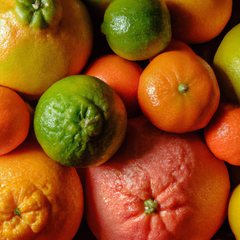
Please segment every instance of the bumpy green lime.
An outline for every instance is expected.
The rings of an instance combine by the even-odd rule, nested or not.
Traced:
[[[48,89],[44,93],[39,100],[34,115],[34,130],[38,141],[48,156],[60,163],[66,166],[81,167],[90,167],[99,165],[107,161],[119,148],[125,136],[127,125],[127,116],[125,107],[122,101],[115,91],[105,83],[99,79],[94,77],[83,75],[78,75],[65,78],[55,83]]]
[[[163,0],[114,0],[108,7],[105,12],[103,22],[101,26],[102,31],[106,36],[107,41],[110,47],[115,53],[124,58],[135,61],[148,59],[163,51],[170,41],[172,36],[171,31],[170,15],[167,6]]]

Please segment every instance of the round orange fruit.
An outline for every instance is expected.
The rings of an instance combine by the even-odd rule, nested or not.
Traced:
[[[0,86],[0,111],[1,115],[0,122],[0,155],[6,154],[14,149],[20,145],[26,138],[28,134],[30,126],[30,115],[26,104],[22,98],[13,90],[6,87]]]
[[[65,167],[59,164],[47,156],[37,142],[32,133],[22,145],[10,153],[0,156],[0,182],[1,186],[0,191],[0,239],[35,240],[51,240],[55,239],[62,240],[72,240],[76,233],[82,220],[84,205],[82,186],[75,168]]]
[[[140,76],[143,70],[140,65],[136,62],[127,60],[115,54],[109,54],[100,57],[92,61],[87,68],[84,73],[84,74],[96,77],[100,79],[106,83],[112,88],[116,91],[123,101],[125,105],[127,112],[129,118],[135,117],[141,115],[141,111],[138,102],[137,96],[139,81]]]
[[[207,62],[195,54],[193,51],[186,47],[178,48],[161,53],[152,60],[143,71],[139,80],[138,99],[140,107],[145,116],[157,127],[165,131],[179,133],[194,131],[205,127],[208,123],[217,109],[220,99],[220,92],[217,80],[213,70]]]
[[[175,38],[189,44],[195,44],[204,43],[209,41],[213,39],[219,35],[227,24],[230,19],[232,12],[233,0],[194,0],[196,1],[188,0],[164,0],[169,10],[171,18],[171,22],[173,38]]]
[[[240,151],[239,147],[240,141],[239,137],[240,133],[240,128],[239,124],[240,118],[240,107],[238,104],[226,103],[220,103],[219,107],[207,126],[204,129],[204,131],[206,142],[209,148],[216,157],[229,163],[230,164],[240,166]]]

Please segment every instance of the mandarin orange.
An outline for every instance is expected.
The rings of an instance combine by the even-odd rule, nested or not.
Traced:
[[[171,22],[172,30],[173,37],[183,41],[187,43],[196,44],[207,42],[213,39],[218,36],[227,24],[232,14],[232,10],[233,0],[207,0],[209,1],[201,0],[164,0],[169,10],[171,18]]]
[[[138,97],[139,104],[142,111],[153,124],[164,131],[180,133],[198,130],[206,126],[217,109],[220,99],[220,92],[217,80],[213,70],[207,62],[190,50],[182,47],[181,50],[172,50],[161,53],[151,61],[143,71],[139,80]]]
[[[115,54],[107,54],[109,55],[102,56],[92,61],[85,71],[84,74],[96,77],[100,79],[106,83],[116,91],[123,101],[127,110],[128,118],[135,117],[142,114],[138,102],[137,96],[139,80],[141,74],[143,70],[137,62],[130,61],[123,58]]]
[[[0,155],[6,154],[14,149],[20,145],[26,138],[28,134],[30,126],[30,115],[27,106],[24,101],[16,92],[11,89],[6,87],[0,86],[0,111],[1,115],[0,120]]]
[[[0,239],[23,240],[72,240],[76,233],[82,220],[84,204],[82,187],[81,182],[75,168],[69,167],[64,167],[48,157],[37,142],[32,131],[29,136],[21,146],[7,154],[0,156]]]
[[[240,106],[236,104],[228,103],[220,103],[219,107],[207,126],[204,129],[204,131],[206,142],[209,148],[216,157],[229,163],[230,164],[240,166],[240,147],[239,149],[240,141],[240,128],[239,124],[240,118]]]

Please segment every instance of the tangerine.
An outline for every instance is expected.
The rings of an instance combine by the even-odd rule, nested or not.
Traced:
[[[62,240],[72,240],[76,233],[82,220],[84,205],[82,185],[75,168],[68,167],[64,167],[48,157],[37,142],[33,133],[32,131],[24,143],[16,149],[4,155],[0,156],[0,226],[0,239],[33,240],[51,240],[55,239]]]
[[[6,154],[14,149],[20,145],[26,138],[28,134],[30,126],[30,116],[27,105],[24,101],[16,92],[11,89],[6,87],[0,86],[0,111],[1,115],[0,120],[0,155]]]
[[[230,19],[232,12],[233,0],[207,0],[209,1],[201,0],[164,0],[169,10],[171,18],[172,36],[177,39],[189,44],[195,44],[204,43],[209,41],[213,39],[219,35],[227,24]]]
[[[138,97],[139,104],[142,111],[155,126],[165,131],[179,133],[194,131],[202,128],[206,126],[217,109],[220,99],[220,92],[217,80],[213,70],[207,62],[186,47],[164,52],[155,57],[147,66],[143,71],[139,80]]]
[[[240,128],[239,124],[240,118],[240,107],[238,104],[226,103],[221,102],[216,112],[212,118],[209,123],[204,129],[204,131],[206,142],[209,148],[216,157],[229,163],[229,164],[236,165],[240,166],[240,152],[239,148],[240,140],[239,138],[240,134]]]
[[[121,98],[122,99],[127,111],[128,117],[129,118],[135,117],[141,115],[141,111],[138,102],[137,96],[139,80],[141,74],[143,70],[141,66],[137,63],[132,61],[127,60],[115,54],[107,54],[109,55],[102,56],[92,61],[85,71],[84,74],[96,77],[107,83],[110,87],[114,89]]]

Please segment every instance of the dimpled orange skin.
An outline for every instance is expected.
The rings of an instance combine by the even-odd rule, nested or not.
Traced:
[[[220,103],[219,107],[207,126],[204,129],[204,133],[207,145],[212,152],[216,157],[229,163],[233,165],[240,166],[240,147],[239,149],[240,141],[239,137],[240,133],[240,127],[239,123],[240,119],[240,107],[238,104],[226,103]]]
[[[44,29],[33,29],[28,25],[24,25],[16,18],[14,10],[15,0],[0,0],[0,19],[1,23],[0,28],[0,84],[12,88],[26,98],[31,99],[38,99],[43,92],[55,82],[66,76],[77,74],[83,69],[92,51],[93,35],[90,16],[85,6],[81,1],[73,0],[66,1],[64,0],[57,0],[53,1],[58,5],[58,11],[52,25]]]
[[[155,57],[146,67],[140,77],[138,91],[138,99],[140,107],[145,116],[157,127],[168,132],[180,133],[194,131],[202,128],[206,126],[217,109],[220,99],[220,92],[217,80],[213,70],[208,63],[187,48],[179,46],[174,49],[174,45],[171,45],[168,50]],[[178,89],[181,84],[185,84],[187,87],[187,91],[182,93]]]
[[[196,132],[184,134],[172,134],[163,132],[152,125],[143,115],[142,116],[128,120],[128,129],[125,141],[117,153],[109,161],[102,165],[94,168],[89,168],[80,173],[84,188],[86,220],[97,239],[102,240],[131,240],[135,239],[142,240],[209,240],[217,231],[225,220],[230,186],[228,171],[224,162],[219,160],[213,156],[200,136]],[[144,201],[149,199],[156,200],[158,205],[157,209],[151,214],[145,214]]]
[[[32,239],[37,240],[72,240],[81,223],[83,212],[83,195],[81,183],[75,168],[65,167],[50,159],[44,152],[31,134],[29,138],[18,148],[10,153],[0,157],[0,239],[5,239],[28,240]]]

